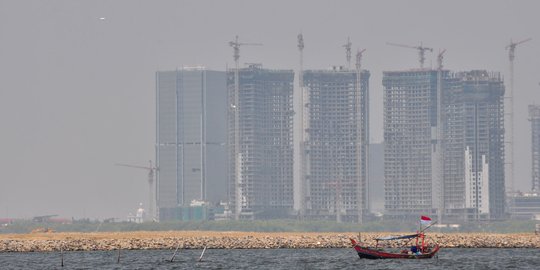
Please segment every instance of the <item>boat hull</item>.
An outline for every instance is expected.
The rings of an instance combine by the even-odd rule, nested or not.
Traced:
[[[435,246],[429,253],[421,254],[417,254],[395,253],[390,253],[377,250],[365,247],[362,247],[358,245],[355,245],[354,248],[357,252],[360,258],[371,259],[428,259],[434,257],[439,250],[439,246]]]

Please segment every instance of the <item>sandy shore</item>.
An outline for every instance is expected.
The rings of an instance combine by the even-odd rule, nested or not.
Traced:
[[[274,232],[227,232],[205,231],[170,231],[166,232],[133,232],[73,233],[0,234],[0,252],[37,252],[44,251],[73,250],[84,251],[92,250],[141,249],[172,249],[177,247],[189,249],[214,248],[242,249],[249,248],[259,249],[264,248],[345,248],[351,246],[349,238],[358,239],[358,233],[348,233]],[[430,233],[427,240],[431,243],[436,243],[443,247],[470,248],[540,248],[540,236],[531,233],[515,234],[469,233]],[[398,235],[404,233],[361,233],[362,243],[371,246],[375,245],[373,238],[390,235]],[[399,243],[393,242],[396,246],[404,243]]]

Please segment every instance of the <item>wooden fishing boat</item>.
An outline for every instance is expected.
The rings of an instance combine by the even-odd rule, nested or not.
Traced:
[[[428,259],[434,257],[440,249],[438,245],[431,246],[426,242],[424,231],[436,223],[434,223],[423,229],[420,226],[420,231],[414,234],[398,236],[391,236],[376,238],[376,247],[371,247],[363,246],[351,238],[351,242],[355,250],[360,258],[371,259]],[[406,240],[406,239],[410,240],[404,244],[405,249],[395,252],[386,251],[379,247],[379,241],[385,241]],[[428,217],[422,216],[422,220],[428,220],[430,224],[432,220]],[[414,238],[416,240],[413,245],[410,244]]]
[[[360,258],[371,259],[428,259],[434,257],[439,250],[439,246],[437,244],[435,247],[431,248],[428,247],[424,248],[424,252],[418,250],[415,252],[412,250],[403,250],[399,253],[395,253],[387,252],[383,250],[376,248],[365,247],[361,246],[353,239],[350,239],[353,245]]]

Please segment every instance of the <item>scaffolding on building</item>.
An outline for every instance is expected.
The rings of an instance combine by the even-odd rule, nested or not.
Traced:
[[[529,111],[529,120],[531,123],[531,136],[532,142],[531,140],[532,168],[532,192],[540,192],[540,105],[529,105],[528,109]]]
[[[440,66],[437,70],[419,70],[384,72],[383,83],[385,89],[384,98],[385,172],[385,208],[388,214],[394,216],[410,217],[422,213],[437,213],[440,220],[444,217],[450,220],[471,220],[489,218],[503,218],[505,205],[504,170],[504,114],[503,107],[504,85],[500,74],[477,71],[451,73]],[[466,185],[466,150],[471,157],[469,186]],[[467,205],[465,198],[467,187],[474,191],[470,197],[477,200]],[[483,184],[485,190],[483,198],[479,191]],[[486,162],[482,168],[482,157]],[[443,153],[441,160],[437,156]]]
[[[229,176],[230,190],[234,191],[229,194],[233,209],[237,209],[236,214],[238,219],[275,218],[282,218],[290,214],[293,208],[293,88],[294,71],[290,70],[275,70],[263,69],[261,64],[251,64],[246,68],[228,71],[227,87],[230,104],[237,104],[230,109],[228,122],[233,128],[229,128],[229,151],[230,155]]]
[[[446,94],[443,102],[445,116],[444,135],[444,175],[445,203],[450,212],[459,213],[458,209],[469,209],[466,215],[449,215],[451,219],[466,219],[470,220],[491,219],[499,219],[503,217],[505,212],[504,141],[504,84],[499,73],[492,73],[482,70],[474,70],[448,74]],[[467,155],[471,160],[470,166],[465,168]],[[467,199],[467,190],[469,190],[470,195]],[[466,177],[468,171],[470,177]]]
[[[434,187],[432,179],[432,140],[434,128],[437,122],[436,112],[437,96],[437,70],[431,70],[421,69],[408,71],[391,71],[383,72],[384,100],[384,128],[385,150],[385,208],[388,215],[399,217],[416,216],[420,213],[435,214],[437,206],[432,197]]]
[[[367,90],[369,86],[369,72],[365,70],[361,71],[361,77],[358,81],[359,72],[342,67],[334,67],[330,70],[306,70],[303,75],[304,86],[307,94],[306,129],[305,157],[307,161],[306,180],[306,215],[313,219],[334,219],[338,221],[361,222],[367,205],[366,198],[367,189],[366,176],[366,155],[367,123],[368,116],[367,107],[363,104],[367,97]]]

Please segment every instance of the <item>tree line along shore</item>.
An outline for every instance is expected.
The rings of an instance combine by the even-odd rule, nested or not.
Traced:
[[[29,252],[76,251],[138,250],[153,249],[174,249],[178,247],[182,249],[230,249],[307,248],[344,248],[351,247],[350,238],[361,239],[362,245],[371,246],[376,246],[375,238],[393,235],[398,235],[403,233],[338,233],[286,232],[228,232],[194,231],[169,231],[167,232],[114,232],[92,233],[50,233],[8,234],[0,235],[0,252]],[[426,240],[431,244],[437,244],[444,248],[540,248],[540,236],[533,233],[500,234],[488,233],[429,233]],[[385,243],[379,241],[379,245],[398,247],[411,244],[404,240]]]

